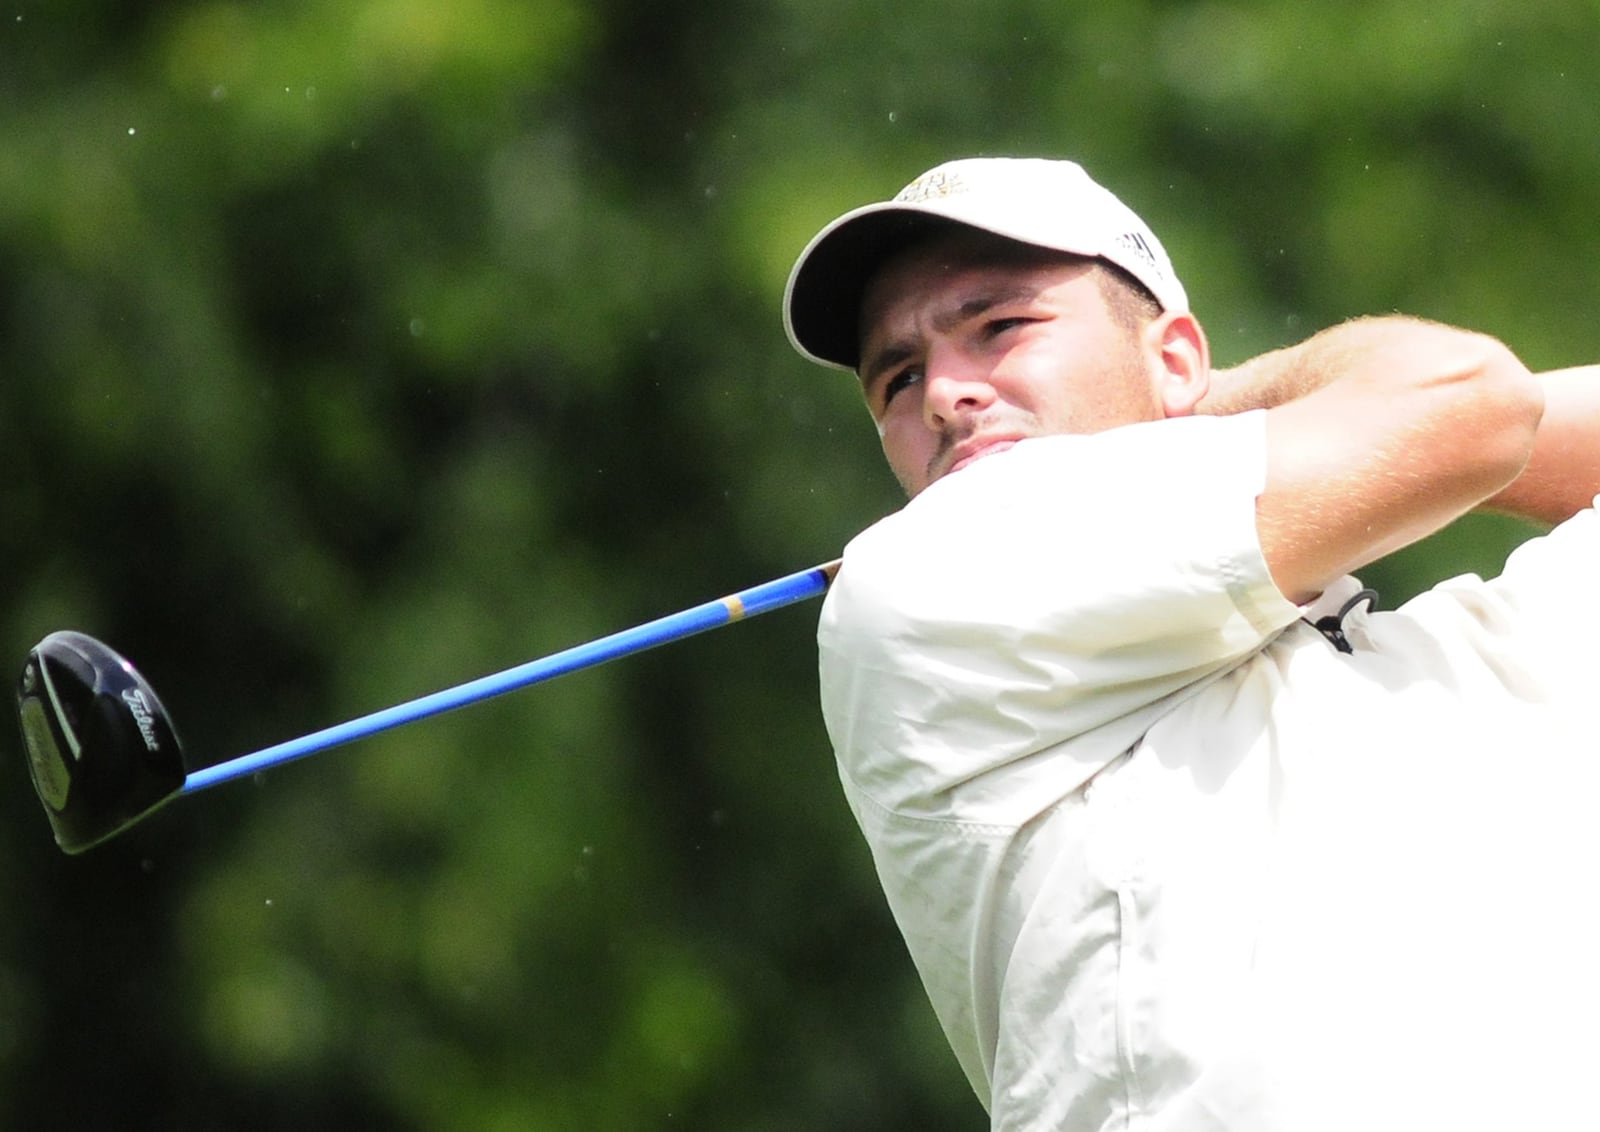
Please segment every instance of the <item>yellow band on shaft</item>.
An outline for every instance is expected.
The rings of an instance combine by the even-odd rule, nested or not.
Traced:
[[[730,622],[743,619],[746,611],[743,602],[737,595],[722,598],[722,602],[728,610]]]

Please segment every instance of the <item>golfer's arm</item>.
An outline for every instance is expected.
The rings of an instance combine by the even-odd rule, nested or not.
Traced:
[[[1350,362],[1391,350],[1405,335],[1428,331],[1434,325],[1402,316],[1361,317],[1326,329],[1302,342],[1268,352],[1230,368],[1213,370],[1208,391],[1196,407],[1197,414],[1228,415],[1256,409],[1269,409],[1300,398],[1344,376]]]
[[[1530,457],[1524,470],[1511,484],[1487,500],[1483,506],[1543,523],[1557,524],[1590,505],[1600,491],[1600,365],[1589,365],[1538,374],[1544,389],[1546,407]]]
[[[1543,411],[1543,386],[1502,344],[1485,336],[1412,320],[1371,320],[1336,328],[1290,349],[1277,363],[1297,373],[1298,394],[1267,409],[1267,484],[1257,503],[1257,523],[1265,559],[1279,588],[1292,600],[1309,600],[1335,579],[1429,534],[1508,487],[1528,464]]]
[[[1531,454],[1522,473],[1479,506],[1547,524],[1558,523],[1590,505],[1600,491],[1600,365],[1587,365],[1538,374],[1547,403]],[[1222,414],[1281,405],[1309,394],[1342,378],[1365,360],[1408,356],[1407,340],[1423,345],[1435,336],[1451,337],[1466,332],[1400,315],[1359,319],[1334,327],[1298,345],[1273,351],[1213,375],[1210,390],[1197,411]]]

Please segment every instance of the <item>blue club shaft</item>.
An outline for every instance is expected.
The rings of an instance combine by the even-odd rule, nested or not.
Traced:
[[[185,795],[421,719],[751,617],[820,595],[826,590],[840,564],[835,561],[792,574],[515,667],[387,708],[313,733],[189,773],[179,793]]]

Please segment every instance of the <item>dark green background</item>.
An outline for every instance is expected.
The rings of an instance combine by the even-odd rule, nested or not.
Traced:
[[[264,3],[25,0],[0,8],[0,653],[13,666],[50,629],[78,627],[132,655],[163,696],[197,765],[217,761],[822,561],[898,500],[850,381],[789,354],[777,313],[789,262],[818,225],[948,157],[1012,152],[1077,157],[1141,211],[1165,239],[1224,364],[1353,315],[1399,309],[1497,333],[1539,369],[1600,359],[1595,256],[1600,247],[1600,9],[1590,0],[1346,3],[735,0],[693,3],[543,0],[305,0]],[[979,1129],[985,1121],[936,1031],[840,795],[814,700],[813,604],[425,723],[182,802],[80,859],[55,850],[9,723],[0,739],[0,1127],[22,1129]],[[1390,604],[1443,573],[1493,569],[1527,527],[1476,519],[1370,572]]]

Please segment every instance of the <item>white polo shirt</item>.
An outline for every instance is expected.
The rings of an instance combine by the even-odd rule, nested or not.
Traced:
[[[870,846],[889,902],[953,1050],[998,1129],[1490,1127],[1541,1108],[1570,1118],[1600,1041],[1549,1038],[1572,1009],[1590,1027],[1600,940],[1584,892],[1600,843],[1587,812],[1600,751],[1591,719],[1600,620],[1588,589],[1600,572],[1600,522],[1591,510],[1516,552],[1500,580],[1453,579],[1391,613],[1350,612],[1346,655],[1309,624],[1360,589],[1348,578],[1303,611],[1275,590],[1258,547],[1254,510],[1265,472],[1263,413],[1142,424],[1095,435],[1029,440],[942,480],[852,542],[824,608],[819,634],[823,707],[846,795]]]

